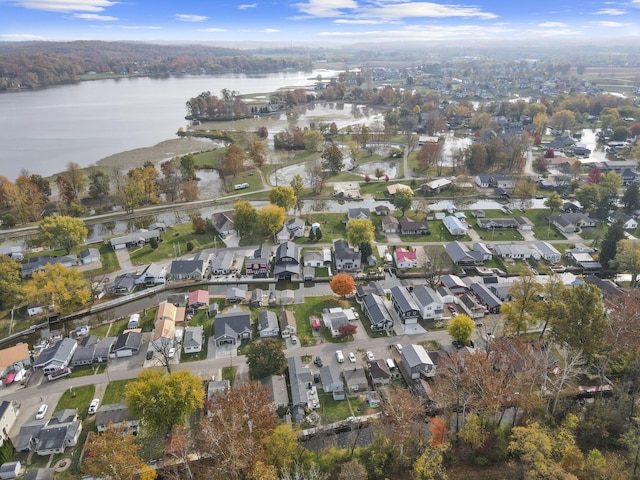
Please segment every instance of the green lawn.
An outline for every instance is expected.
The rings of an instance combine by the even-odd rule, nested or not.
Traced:
[[[320,407],[318,411],[322,419],[322,424],[329,424],[344,420],[353,415],[350,407],[349,399],[341,400],[334,400],[331,393],[324,393],[320,389],[318,394],[320,403]]]
[[[102,401],[103,404],[110,404],[119,403],[124,401],[125,395],[125,387],[131,380],[128,379],[124,380],[115,380],[110,382],[107,386]]]
[[[201,352],[189,353],[182,353],[180,359],[181,363],[195,361],[203,360],[207,358],[208,348],[208,339],[213,333],[213,327],[214,319],[208,316],[208,309],[200,309],[195,312],[192,320],[185,326],[190,326],[203,325],[204,339]]]
[[[350,305],[348,300],[340,300],[336,297],[331,297],[323,296],[321,297],[306,297],[304,304],[296,305],[294,311],[296,319],[297,333],[298,338],[303,346],[314,344],[312,329],[309,319],[312,315],[321,318],[323,308],[328,308],[341,307],[348,308]],[[330,339],[330,334],[322,334],[327,340],[332,342],[341,341],[340,339]]]
[[[55,408],[54,412],[64,409],[77,409],[79,415],[83,420],[87,415],[87,410],[91,401],[95,395],[95,385],[87,385],[89,386],[75,387],[71,387],[63,394]]]
[[[153,262],[157,262],[178,256],[187,254],[187,245],[190,241],[194,246],[193,251],[199,251],[206,248],[214,247],[214,235],[210,232],[203,234],[194,234],[191,223],[179,224],[168,228],[162,235],[162,240],[159,244],[157,249],[153,250],[149,244],[141,248],[130,250],[130,254],[131,260],[134,265],[146,265]]]
[[[236,371],[236,367],[228,366],[230,367],[223,367],[222,372],[222,380],[227,380],[230,382],[231,386],[233,386],[235,379]]]
[[[492,229],[487,230],[485,229],[474,228],[479,235],[481,240],[494,242],[517,241],[523,240],[521,234],[515,229],[498,229],[500,230]]]
[[[120,266],[114,250],[110,246],[109,244],[104,243],[99,246],[99,248],[101,263],[101,268],[83,272],[84,278],[91,279],[120,270]]]

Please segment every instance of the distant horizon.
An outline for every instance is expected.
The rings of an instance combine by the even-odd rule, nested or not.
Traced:
[[[250,2],[233,0],[220,0],[214,3],[195,0],[178,2],[140,0],[133,2],[109,0],[0,0],[0,41],[65,41],[88,40],[187,43],[252,42],[283,44],[289,42],[320,46],[330,44],[335,46],[374,42],[405,43],[498,40],[520,41],[579,40],[586,41],[622,39],[640,36],[640,0],[580,2],[576,0],[566,0],[561,4],[547,0],[535,2],[506,2],[499,0],[481,0],[473,2],[443,3],[409,0],[271,0]]]

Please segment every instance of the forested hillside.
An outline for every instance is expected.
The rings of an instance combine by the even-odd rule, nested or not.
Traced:
[[[311,62],[304,58],[287,58],[280,54],[272,57],[265,54],[256,57],[252,51],[196,45],[163,45],[128,42],[76,41],[69,42],[0,42],[0,89],[33,88],[75,81],[79,75],[90,73],[116,75],[214,74],[227,72],[246,73],[260,73],[277,71],[289,68],[298,69],[311,69]]]

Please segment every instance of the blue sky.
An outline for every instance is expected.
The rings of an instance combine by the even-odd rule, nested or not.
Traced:
[[[293,41],[318,42],[414,41],[460,39],[501,39],[626,37],[640,35],[640,0],[615,1],[565,0],[492,0],[435,2],[403,0],[250,0],[246,1],[218,0],[201,1],[193,0],[0,0],[0,40],[74,40],[78,39],[168,41]]]

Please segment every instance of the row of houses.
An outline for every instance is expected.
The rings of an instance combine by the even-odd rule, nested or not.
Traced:
[[[21,277],[26,279],[35,273],[44,270],[47,265],[61,264],[66,267],[70,268],[82,265],[86,265],[95,264],[100,262],[100,254],[97,248],[90,247],[84,249],[77,255],[64,255],[56,257],[49,254],[44,254],[31,257],[21,267]],[[19,257],[11,257],[16,259]]]

